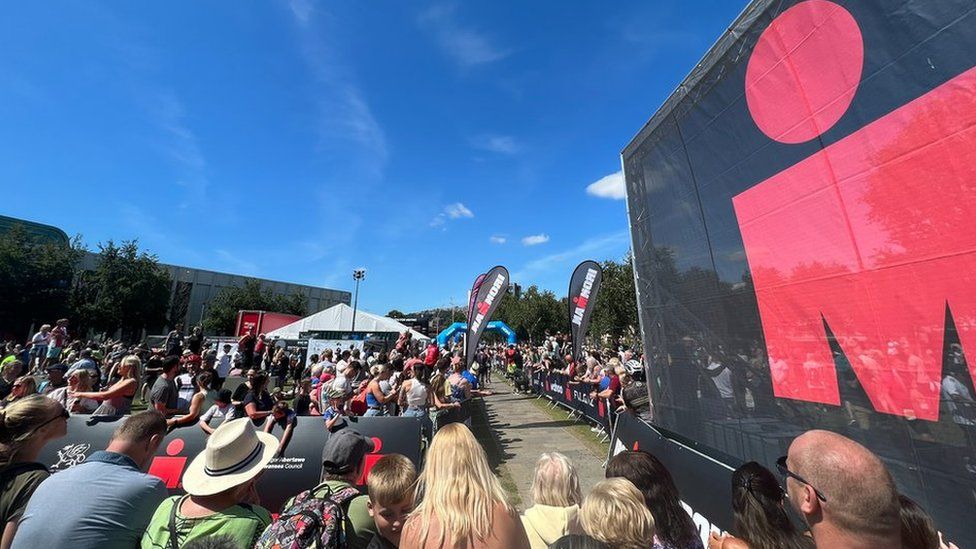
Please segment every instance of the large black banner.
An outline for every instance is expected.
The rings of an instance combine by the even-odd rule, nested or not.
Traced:
[[[579,362],[583,343],[591,316],[596,304],[596,300],[602,281],[602,267],[594,261],[588,260],[580,263],[574,271],[571,277],[569,287],[568,300],[570,327],[573,351],[572,355],[574,362]]]
[[[833,430],[866,446],[882,458],[901,491],[928,510],[951,540],[976,538],[976,441],[976,257],[976,162],[971,161],[976,145],[976,11],[971,0],[762,0],[751,2],[622,153],[634,255],[633,263],[655,426],[689,440],[706,453],[760,461],[771,469],[796,435],[813,428]]]
[[[475,311],[475,304],[479,289],[486,275],[483,273],[477,276],[469,293],[469,306],[467,316],[467,324],[470,324]]]
[[[272,461],[259,481],[258,488],[262,505],[276,514],[287,499],[317,484],[320,478],[322,449],[329,435],[320,416],[300,416],[292,437],[282,456]],[[349,427],[372,439],[375,446],[375,453],[365,456],[366,472],[357,484],[363,487],[370,468],[383,455],[397,452],[404,455],[421,468],[420,418],[394,417],[368,418],[352,417],[347,419]],[[78,415],[69,418],[67,437],[50,442],[40,454],[38,461],[47,465],[55,473],[82,462],[91,453],[105,448],[120,420],[92,421],[87,417]],[[148,472],[163,479],[172,494],[182,493],[181,480],[183,472],[188,464],[206,445],[207,435],[197,426],[187,426],[176,430],[168,435],[150,465]],[[276,430],[275,435],[281,437],[281,432]]]
[[[473,313],[467,326],[465,342],[465,350],[466,366],[470,366],[473,362],[479,341],[493,313],[500,303],[509,286],[509,274],[506,268],[502,266],[497,266],[486,272],[478,288],[473,303]]]

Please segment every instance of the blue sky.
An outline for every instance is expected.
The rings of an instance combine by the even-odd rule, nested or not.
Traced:
[[[0,183],[5,191],[0,213],[58,226],[88,243],[135,238],[164,262],[313,285],[352,289],[352,268],[367,267],[359,305],[378,313],[463,303],[473,277],[496,264],[506,265],[522,286],[537,284],[563,294],[573,267],[582,259],[620,258],[630,246],[618,154],[743,7],[736,1],[519,2],[293,1],[22,2],[7,6],[0,28]]]

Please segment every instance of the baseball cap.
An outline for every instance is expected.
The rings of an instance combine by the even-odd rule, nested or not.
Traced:
[[[372,440],[353,430],[347,428],[329,436],[323,450],[322,459],[323,470],[329,474],[347,474],[357,469],[367,454],[375,450]]]

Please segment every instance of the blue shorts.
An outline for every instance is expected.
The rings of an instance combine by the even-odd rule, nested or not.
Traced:
[[[47,352],[47,358],[59,358],[61,353],[61,348],[52,346],[49,346]]]

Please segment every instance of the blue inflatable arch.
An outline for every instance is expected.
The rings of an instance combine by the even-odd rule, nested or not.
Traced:
[[[438,334],[436,339],[438,346],[444,347],[450,339],[462,337],[467,329],[467,324],[462,322],[455,322]],[[495,331],[503,334],[509,344],[517,344],[517,337],[515,331],[510,328],[507,324],[501,321],[490,321],[486,327],[486,331]]]

